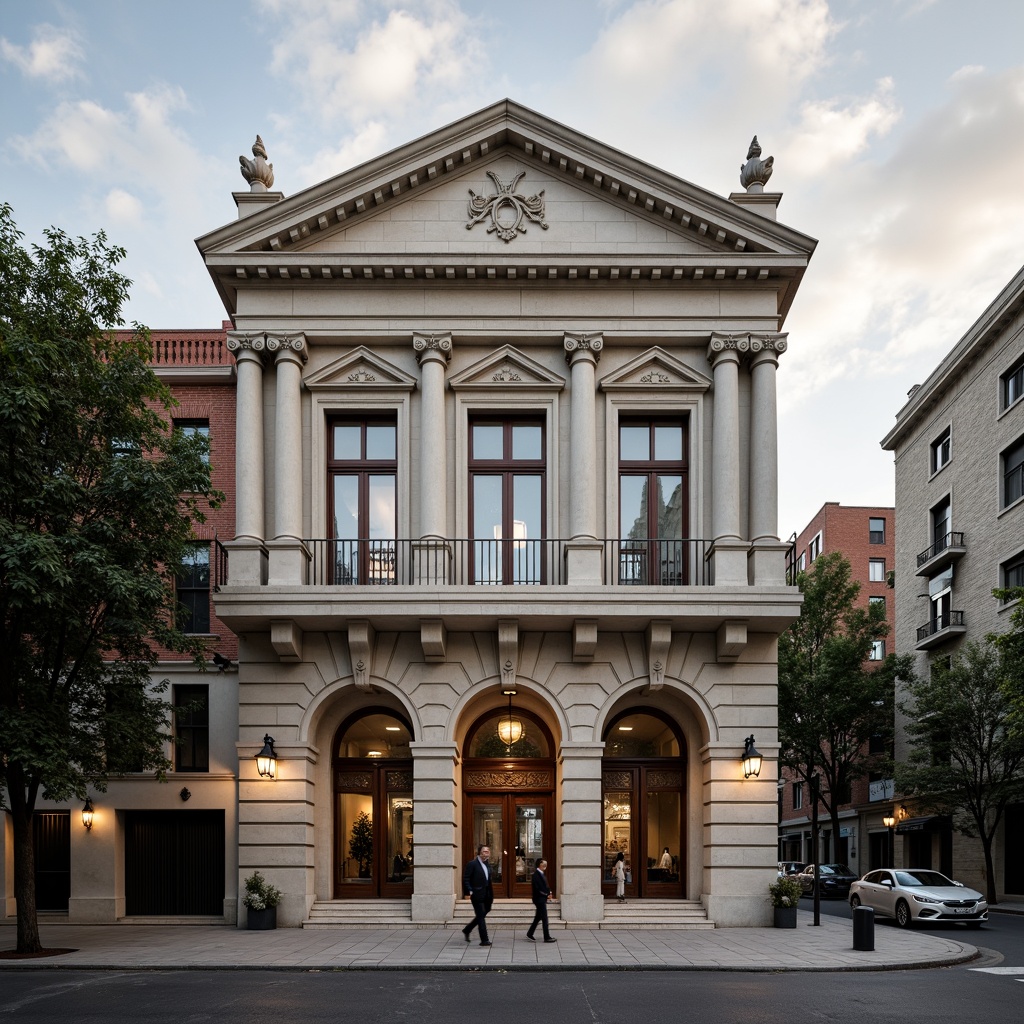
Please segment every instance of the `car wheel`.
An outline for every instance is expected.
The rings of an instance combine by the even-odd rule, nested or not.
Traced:
[[[849,902],[852,909],[855,910],[861,905],[861,901],[858,895],[854,893],[850,898]]]
[[[901,928],[909,928],[912,923],[912,919],[910,909],[906,901],[901,899],[897,902],[895,910],[895,917],[897,925]]]

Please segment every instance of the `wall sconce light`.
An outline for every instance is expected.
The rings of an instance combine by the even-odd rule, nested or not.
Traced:
[[[899,811],[899,818],[901,821],[906,819],[908,817],[908,813],[907,809],[905,805],[901,804]]]
[[[895,815],[891,812],[882,817],[883,825],[888,829],[892,829],[895,824]]]
[[[277,770],[277,757],[274,747],[274,739],[267,733],[264,738],[264,746],[255,756],[258,772],[261,777],[266,778],[274,778]]]
[[[82,818],[83,824],[87,831],[92,829],[94,818],[94,809],[90,798],[87,797],[82,810]]]
[[[512,698],[517,692],[514,688],[507,688],[501,692],[509,697],[508,717],[500,719],[497,728],[498,737],[506,746],[508,755],[511,756],[511,747],[523,737],[524,729],[522,721],[513,717]]]
[[[755,740],[752,733],[744,742],[744,750],[741,761],[744,774],[744,778],[758,777],[762,766],[763,757],[756,749],[754,745]]]
[[[191,796],[191,792],[187,787],[183,787],[179,793],[180,798],[183,802],[187,802]]]

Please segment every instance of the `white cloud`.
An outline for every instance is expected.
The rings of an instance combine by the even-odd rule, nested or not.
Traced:
[[[388,129],[386,125],[378,121],[371,121],[353,134],[343,139],[337,147],[328,147],[317,153],[310,162],[298,169],[297,176],[299,180],[313,183],[323,181],[379,155],[386,147]]]
[[[121,188],[114,188],[108,192],[103,204],[108,220],[117,225],[124,225],[139,226],[143,216],[143,206],[139,199],[135,196]]]
[[[81,70],[78,65],[84,60],[84,52],[75,33],[71,31],[59,29],[49,24],[42,24],[35,27],[33,41],[26,46],[19,46],[0,36],[0,56],[17,67],[28,77],[58,82],[81,75]]]

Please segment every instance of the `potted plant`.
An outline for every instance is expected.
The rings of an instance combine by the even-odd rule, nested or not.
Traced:
[[[267,881],[258,870],[245,880],[245,893],[242,901],[247,910],[247,927],[251,930],[267,930],[276,928],[276,909],[282,898],[281,891]]]
[[[373,831],[372,820],[367,812],[360,812],[353,821],[349,842],[349,856],[358,863],[358,878],[371,878],[371,864],[373,856]]]
[[[802,888],[799,882],[793,878],[784,876],[769,885],[769,897],[774,911],[774,927],[779,928],[797,928],[797,911],[802,892]]]

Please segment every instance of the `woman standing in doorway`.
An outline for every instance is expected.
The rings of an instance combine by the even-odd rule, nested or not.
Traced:
[[[619,902],[624,903],[625,899],[624,891],[625,889],[625,871],[624,854],[621,850],[617,856],[613,868],[613,873],[616,883],[616,896]]]

